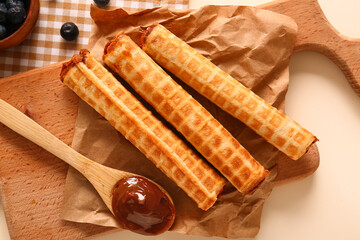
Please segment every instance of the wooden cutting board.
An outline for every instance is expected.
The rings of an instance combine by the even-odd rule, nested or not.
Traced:
[[[60,210],[68,165],[52,155],[6,127],[0,123],[0,156],[1,196],[10,235],[12,239],[46,239],[50,235],[60,239],[74,239],[94,235],[111,229],[88,224],[79,224],[60,220]],[[13,105],[60,139],[70,145],[73,137],[75,120],[77,113],[78,97],[59,80],[59,75],[61,67],[61,62],[46,67],[2,79],[0,83],[0,98]],[[315,171],[319,163],[318,149],[314,146],[301,160],[296,161],[280,159],[278,183],[285,183],[306,177]]]
[[[11,239],[77,239],[107,232],[113,229],[87,224],[80,224],[61,220],[59,216],[68,166],[54,156],[0,124],[0,186],[2,201]],[[26,114],[64,142],[70,145],[73,137],[75,120],[77,112],[78,97],[60,82],[59,77],[61,62],[49,66],[0,80],[0,98],[11,104]],[[347,52],[337,47],[340,42],[350,49],[355,48],[357,41],[346,39],[334,30],[325,18],[317,2],[313,0],[291,0],[267,4],[260,7],[289,15],[297,21],[299,28],[299,36],[296,43],[296,50],[302,50],[307,49],[321,52],[333,59],[344,72],[356,92],[360,95],[359,73],[357,63],[351,55],[351,49]],[[315,144],[306,155],[299,161],[292,161],[284,159],[279,159],[279,175],[277,179],[277,184],[285,184],[311,175],[319,165],[319,155]],[[327,39],[331,35],[331,40]]]

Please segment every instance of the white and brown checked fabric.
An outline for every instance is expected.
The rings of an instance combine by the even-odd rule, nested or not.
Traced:
[[[68,59],[78,50],[86,47],[91,30],[91,26],[93,22],[90,16],[90,5],[94,3],[93,0],[40,0],[40,12],[38,20],[32,33],[28,36],[26,40],[17,46],[4,50],[0,50],[0,78],[10,76],[22,72],[41,67]],[[189,0],[131,0],[127,1],[119,0],[110,0],[108,8],[123,8],[131,10],[138,10],[152,8],[161,6],[165,6],[176,9],[187,9]],[[77,40],[73,41],[67,41],[63,40],[60,34],[60,28],[64,22],[73,22],[79,27],[79,36]]]
[[[191,198],[196,202],[199,208],[206,210],[210,208],[216,201],[218,195],[226,183],[224,179],[179,138],[138,101],[134,96],[123,87],[111,73],[107,70],[86,50],[81,50],[80,54],[74,55],[71,61],[64,64],[61,74],[62,81],[80,97],[110,122],[112,126],[121,133],[164,173],[171,179]]]
[[[242,193],[246,194],[256,187],[269,173],[264,167],[260,165],[240,143],[198,102],[168,75],[134,42],[130,38],[121,31],[109,42],[105,48],[103,57],[104,61],[112,70],[116,72],[126,81],[169,122],[187,139],[190,143]]]
[[[187,84],[214,103],[227,112],[244,123],[274,146],[291,158],[295,160],[299,159],[317,139],[314,135],[271,105],[216,66],[190,46],[173,34],[160,24],[149,27],[143,35],[143,50],[162,66],[167,69]]]

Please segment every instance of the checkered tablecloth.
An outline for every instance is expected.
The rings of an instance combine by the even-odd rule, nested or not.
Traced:
[[[13,75],[22,72],[36,68],[42,67],[57,62],[62,61],[69,58],[77,51],[87,45],[92,23],[93,22],[90,16],[90,5],[93,4],[93,0],[42,0],[40,3],[40,14],[34,30],[23,43],[15,47],[4,50],[0,50],[0,78]],[[131,10],[136,10],[152,8],[160,6],[167,6],[174,9],[184,9],[188,8],[189,0],[130,0],[126,1],[122,0],[110,0],[109,6],[105,9],[120,8],[125,8]],[[65,41],[60,34],[60,28],[64,22],[74,22],[78,27],[80,32],[76,41]]]

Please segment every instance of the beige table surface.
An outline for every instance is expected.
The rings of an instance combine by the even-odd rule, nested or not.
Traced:
[[[360,167],[360,101],[348,84],[344,76],[337,66],[325,57],[319,54],[310,52],[295,53],[291,60],[290,71],[290,86],[286,102],[286,110],[287,114],[305,126],[322,140],[318,143],[321,159],[320,167],[313,176],[298,182],[276,188],[266,202],[263,212],[260,231],[256,239],[296,240],[313,239],[360,239],[360,191],[358,174]],[[319,0],[321,7],[332,24],[342,33],[348,36],[360,38],[360,0]],[[174,233],[167,233],[154,237],[144,237],[125,231],[116,234],[95,238],[99,240],[132,239],[162,240],[166,239],[185,240],[204,240],[209,238],[186,236]],[[225,4],[256,5],[268,2],[264,0],[190,0],[190,8],[197,8],[206,4]],[[9,240],[9,237],[2,208],[0,205],[0,240]],[[215,240],[221,238],[211,238]]]

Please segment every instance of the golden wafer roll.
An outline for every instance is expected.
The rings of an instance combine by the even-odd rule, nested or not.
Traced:
[[[292,159],[297,160],[307,151],[311,144],[317,140],[315,136],[278,110],[216,66],[190,46],[173,34],[160,24],[155,24],[147,29],[142,36],[142,44],[143,50],[162,66],[167,69],[187,84],[214,103],[227,112],[244,123],[259,135]]]
[[[149,111],[108,72],[87,50],[81,50],[79,55],[75,55],[70,62],[64,64],[61,75],[63,82],[85,101],[104,117],[149,159],[192,198],[198,205],[200,209],[206,210],[214,204],[218,195],[223,188],[226,182],[219,174],[192,150],[180,139]]]
[[[262,167],[237,141],[219,122],[189,94],[168,75],[144,52],[127,36],[123,33],[119,33],[116,37],[109,42],[105,48],[104,55],[104,61],[111,69],[115,71],[123,78],[147,101],[168,121],[180,132],[185,136],[190,143],[242,193],[247,193],[259,184],[269,172]]]

